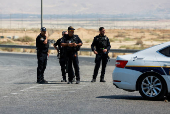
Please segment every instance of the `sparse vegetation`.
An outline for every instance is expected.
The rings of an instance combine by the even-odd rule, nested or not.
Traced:
[[[114,38],[110,38],[110,40],[109,38],[110,42],[120,41],[118,39]]]
[[[87,39],[86,41],[85,39],[85,43],[92,43],[92,40],[91,39]]]
[[[27,42],[33,42],[34,40],[34,39],[28,36],[26,36],[19,38],[14,40],[14,41]]]
[[[143,45],[139,46],[135,46],[134,44],[134,46],[128,45],[124,45],[119,47],[121,50],[121,48],[126,49],[128,49],[141,50],[149,47],[144,47]]]
[[[118,34],[114,36],[117,37],[126,37],[127,33],[123,32],[118,32]]]
[[[140,39],[136,41],[136,45],[142,45],[143,43],[144,42]]]
[[[133,39],[131,38],[126,37],[125,39],[124,37],[124,41],[133,41]]]
[[[0,44],[10,45],[14,45],[16,43],[11,42],[13,41],[8,40],[6,41],[0,41]]]

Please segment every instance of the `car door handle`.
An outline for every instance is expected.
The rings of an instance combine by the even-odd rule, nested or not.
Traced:
[[[170,64],[166,64],[165,62],[164,66],[170,66]]]

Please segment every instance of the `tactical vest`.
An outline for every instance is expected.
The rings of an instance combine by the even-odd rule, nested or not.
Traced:
[[[105,36],[103,37],[99,37],[98,40],[98,47],[103,48],[107,48],[107,42],[108,38]]]
[[[67,52],[72,52],[79,51],[79,47],[67,47]],[[76,41],[76,37],[74,35],[74,37],[66,41],[66,43],[78,43]]]

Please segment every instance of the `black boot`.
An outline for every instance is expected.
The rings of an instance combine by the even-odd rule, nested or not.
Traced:
[[[106,82],[103,77],[101,80],[100,78],[100,82]]]
[[[77,79],[76,84],[80,84],[80,80],[78,80]]]
[[[43,79],[43,80],[40,81],[39,84],[48,84],[48,81],[47,81]]]
[[[60,81],[62,82],[67,82],[66,77],[67,76],[63,76],[63,80]]]
[[[61,80],[61,82],[68,82],[66,81],[68,80],[65,79]]]
[[[92,82],[96,82],[96,79],[92,79],[91,83]]]
[[[70,81],[66,84],[72,84],[72,82]]]

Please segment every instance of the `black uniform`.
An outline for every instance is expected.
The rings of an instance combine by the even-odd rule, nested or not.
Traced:
[[[47,59],[48,53],[47,55],[49,46],[48,42],[47,44],[45,44],[43,43],[46,38],[46,36],[41,36],[41,34],[39,34],[36,39],[37,54],[38,63],[37,72],[37,82],[39,82],[43,80],[44,80],[44,72],[46,68],[47,63]]]
[[[68,72],[69,82],[72,82],[73,78],[73,73],[72,64],[73,64],[75,72],[77,82],[78,81],[80,81],[79,67],[79,63],[78,58],[77,51],[79,51],[80,47],[78,46],[76,47],[65,47],[67,56],[68,58]],[[74,35],[71,37],[68,35],[64,35],[63,40],[62,39],[61,43],[74,43],[79,44],[77,43],[82,43],[82,42],[78,35]]]
[[[54,46],[58,46],[58,53],[59,51],[58,55],[59,61],[61,67],[62,77],[63,75],[63,80],[66,81],[66,63],[68,58],[67,57],[65,52],[65,48],[61,46],[61,42],[63,38],[59,38],[61,39],[58,39],[54,45]],[[74,77],[74,73],[73,71],[73,75]]]
[[[104,80],[105,70],[108,60],[109,56],[108,55],[110,48],[111,48],[109,40],[107,36],[103,36],[97,35],[98,36],[94,37],[94,39],[91,45],[91,48],[93,52],[94,50],[98,52],[98,54],[96,54],[95,63],[96,63],[95,66],[94,70],[93,79],[97,79],[96,78],[98,74],[98,69],[99,71],[101,60],[102,62],[102,68],[100,80]],[[105,53],[102,51],[105,49],[107,49],[107,52]]]

